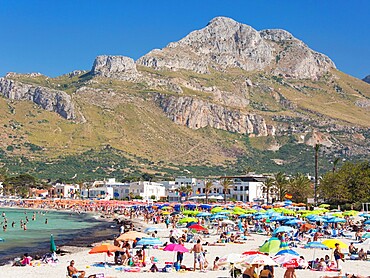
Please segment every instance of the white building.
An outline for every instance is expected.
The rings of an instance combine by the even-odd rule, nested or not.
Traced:
[[[114,179],[116,178],[110,178],[106,181],[105,185],[109,186],[113,188],[113,195],[115,199],[119,199],[121,200],[127,198],[129,198],[130,188],[130,184],[128,183],[124,183],[118,182]]]
[[[132,192],[135,196],[137,195],[141,196],[144,201],[148,201],[153,200],[157,201],[163,199],[161,200],[166,199],[166,190],[164,186],[160,183],[153,182],[147,181],[141,181],[137,182],[134,182],[130,183],[130,192]]]
[[[80,189],[78,184],[61,184],[57,183],[54,187],[54,195],[59,198],[76,198]]]
[[[248,202],[264,202],[265,200],[264,196],[263,185],[267,178],[266,176],[253,174],[251,175],[241,176],[237,176],[221,177],[224,178],[230,178],[233,182],[230,192],[230,196],[237,201]]]
[[[89,189],[83,189],[81,193],[81,195],[85,198],[92,198],[109,200],[114,198],[114,196],[113,187],[105,185],[101,185],[103,186],[93,187]]]

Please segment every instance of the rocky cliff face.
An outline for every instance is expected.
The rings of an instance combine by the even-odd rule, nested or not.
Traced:
[[[122,56],[107,56],[98,56],[95,60],[91,71],[93,75],[100,76],[128,81],[136,78],[138,74],[134,60],[128,57]]]
[[[205,28],[198,30],[192,32],[184,38],[177,42],[170,43],[166,48],[159,50],[157,49],[150,52],[137,61],[138,64],[157,69],[168,69],[173,70],[184,69],[194,71],[200,73],[208,73],[211,68],[218,70],[224,70],[228,68],[240,68],[248,71],[259,70],[270,70],[275,74],[281,74],[287,77],[316,79],[330,68],[335,67],[334,63],[326,56],[311,50],[302,42],[295,38],[289,33],[283,30],[265,30],[260,32],[247,25],[239,23],[229,18],[223,17],[217,17],[210,22]]]
[[[367,76],[361,80],[365,81],[364,82],[370,83],[370,75]]]
[[[37,104],[46,110],[55,112],[62,116],[63,118],[71,120],[76,118],[74,106],[69,95],[63,91],[59,91],[48,88],[35,86],[26,84],[9,79],[5,78],[0,78],[0,94],[7,98],[14,100],[26,100],[31,101]]]
[[[230,110],[222,106],[210,103],[189,97],[170,97],[158,94],[155,99],[158,104],[169,118],[176,123],[193,129],[197,129],[206,127],[210,127],[227,131],[248,134],[255,136],[260,136],[275,135],[275,129],[273,126],[266,124],[264,118],[255,114],[249,114],[234,110]]]

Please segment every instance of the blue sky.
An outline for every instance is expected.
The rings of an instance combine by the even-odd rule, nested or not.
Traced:
[[[370,15],[370,1],[326,0],[287,1],[207,0],[180,0],[142,1],[138,0],[126,1],[104,0],[100,1],[88,0],[39,1],[25,0],[0,0],[0,77],[9,72],[39,72],[51,76],[56,76],[78,69],[90,69],[95,57],[102,54],[113,55],[124,55],[137,59],[154,48],[162,48],[172,41],[177,41],[193,30],[202,28],[215,16],[227,16],[260,30],[270,28],[280,28],[288,31],[315,50],[326,54],[334,61],[339,69],[358,78],[362,78],[370,74]]]

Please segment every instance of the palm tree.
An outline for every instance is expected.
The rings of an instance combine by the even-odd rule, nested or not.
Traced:
[[[312,190],[310,186],[311,184],[310,180],[306,176],[301,173],[297,173],[294,177],[289,180],[289,192],[293,197],[293,201],[297,203],[305,203],[307,202],[307,198],[312,196]]]
[[[276,190],[278,194],[278,200],[281,201],[283,200],[287,192],[287,183],[288,185],[287,179],[285,174],[281,172],[278,172],[278,173],[274,175],[274,181]]]
[[[208,198],[209,194],[211,191],[213,187],[213,184],[211,180],[205,180],[205,184],[204,184],[206,199],[205,198],[205,203],[208,204]]]
[[[319,144],[315,144],[314,148],[315,154],[315,176],[314,193],[314,201],[316,207],[317,205],[317,197],[318,179],[318,160],[319,150],[321,145]]]
[[[266,193],[267,204],[269,203],[269,199],[270,193],[274,190],[275,186],[275,180],[272,178],[267,178],[265,182],[264,182],[262,187],[264,192],[265,193]]]
[[[337,159],[336,157],[334,161],[333,162],[333,167],[332,172],[335,173],[336,169],[336,167],[340,159],[339,156]]]
[[[227,195],[233,184],[233,181],[231,179],[227,178],[221,178],[221,179],[220,183],[223,188],[224,197],[224,201],[226,204],[227,200]]]
[[[132,191],[130,192],[129,192],[128,196],[130,201],[134,199],[135,197],[134,193]]]

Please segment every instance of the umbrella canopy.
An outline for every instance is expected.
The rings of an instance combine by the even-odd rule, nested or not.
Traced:
[[[345,223],[346,221],[345,219],[337,217],[333,218],[332,218],[325,221],[325,222],[330,223]]]
[[[188,227],[188,228],[193,230],[200,231],[207,231],[207,229],[202,226],[198,224],[194,224]]]
[[[366,225],[370,224],[370,219],[369,219],[363,222],[365,223],[362,223]]]
[[[300,225],[304,223],[305,222],[299,219],[293,219],[291,220],[290,220],[286,222],[285,221],[285,225]]]
[[[135,231],[130,231],[121,235],[116,239],[119,241],[124,241],[135,240],[137,238],[141,238],[149,236],[147,234]]]
[[[348,248],[348,245],[345,243],[337,239],[327,239],[322,242],[322,244],[323,244],[331,249],[334,249],[335,248],[335,244],[338,243],[340,248],[346,248],[344,249]]]
[[[192,222],[196,222],[197,224],[198,220],[199,219],[192,217],[187,217],[183,218],[178,221],[180,224]]]
[[[370,238],[370,232],[366,232],[362,237],[363,238]]]
[[[145,229],[144,232],[147,233],[153,232],[156,231],[162,231],[163,229],[162,228],[154,227],[149,227]]]
[[[259,251],[255,251],[253,250],[251,251],[246,251],[241,254],[246,255],[252,255],[261,254],[265,254]]]
[[[189,252],[189,250],[182,245],[180,244],[168,244],[163,250],[164,251],[179,252],[186,253],[184,252]]]
[[[163,245],[163,243],[157,238],[143,238],[137,242],[138,247],[139,246],[146,245],[152,245],[150,246],[159,245]]]
[[[281,233],[285,233],[293,231],[293,228],[288,226],[282,226],[278,227],[278,228],[274,230],[273,234]]]
[[[320,242],[316,241],[312,241],[314,242],[310,242],[305,245],[304,248],[317,249],[328,249],[328,247]]]
[[[55,252],[57,250],[55,242],[53,236],[53,234],[51,234],[50,241],[50,249],[51,253]]]
[[[277,265],[277,263],[270,257],[266,255],[260,254],[257,254],[253,255],[247,255],[243,262],[252,265],[252,264],[263,265]]]
[[[218,219],[225,219],[229,218],[225,215],[219,214],[215,215],[214,215],[210,218],[211,220]]]
[[[226,255],[220,258],[218,264],[233,263],[239,263],[243,262],[246,258],[246,256],[241,254],[233,253]]]
[[[260,251],[264,253],[275,253],[279,251],[281,242],[278,238],[272,237],[274,238],[271,238],[260,247],[259,250]]]
[[[303,224],[300,228],[300,231],[307,231],[311,229],[315,228],[315,226],[311,224],[307,223]]]
[[[123,251],[120,247],[112,245],[113,244],[103,244],[96,246],[92,248],[89,252],[89,254],[101,253],[105,253],[110,252],[112,253],[116,251]]]
[[[285,250],[280,250],[275,256],[283,255],[288,254],[294,256],[298,256],[299,258],[299,254],[295,251],[291,249],[283,249]]]
[[[298,259],[299,257],[300,256],[289,254],[284,254],[280,255],[277,255],[273,257],[273,259],[277,264],[282,265],[291,261],[294,259]]]
[[[170,212],[170,216],[172,216],[180,214],[180,212],[179,211],[175,211],[171,213]]]
[[[198,217],[207,217],[213,215],[211,213],[207,212],[201,212],[196,215]]]
[[[220,224],[227,225],[236,225],[233,221],[229,220],[224,220],[220,222],[222,223]]]

